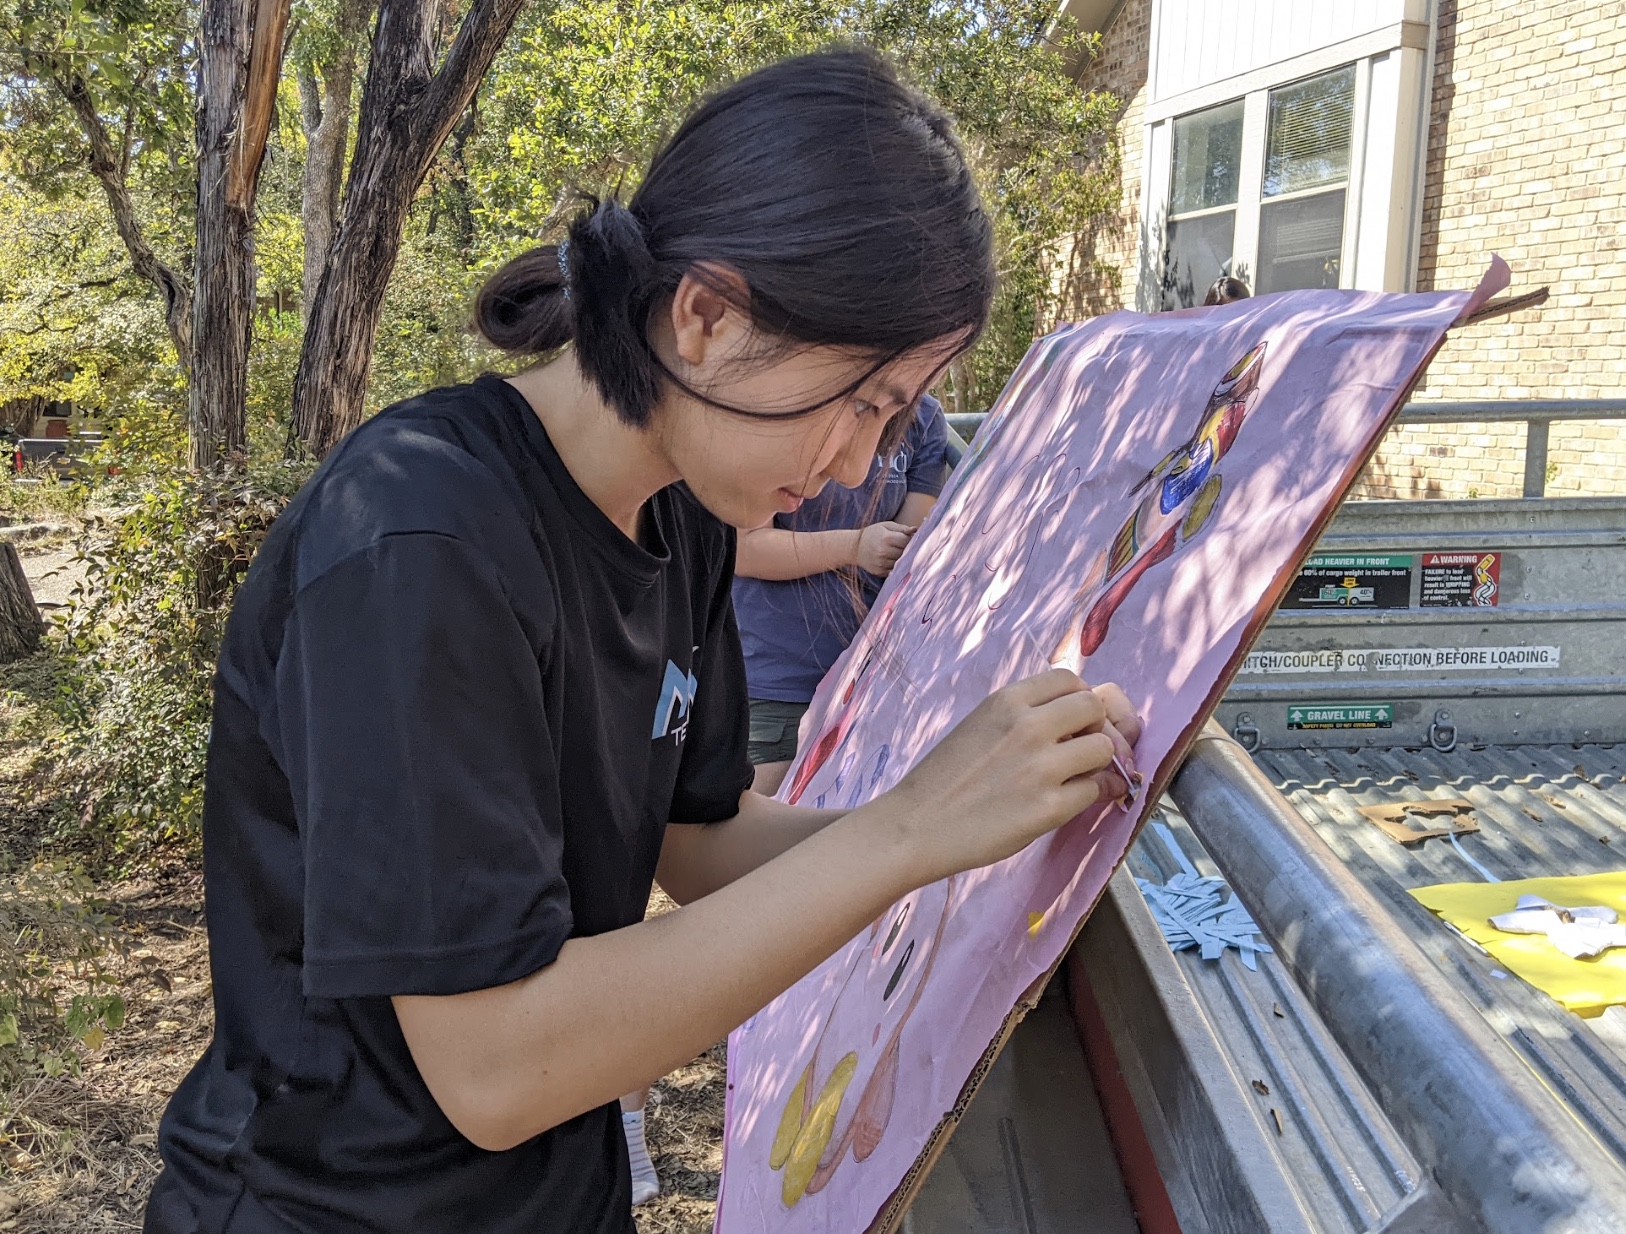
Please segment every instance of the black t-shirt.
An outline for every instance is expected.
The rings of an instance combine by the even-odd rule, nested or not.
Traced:
[[[216,683],[205,797],[205,874],[216,1022],[214,1041],[174,1096],[159,1130],[165,1169],[149,1204],[146,1230],[163,1234],[544,1234],[632,1232],[625,1144],[615,1104],[591,1111],[504,1153],[479,1150],[452,1128],[416,1071],[389,996],[454,994],[513,982],[552,962],[566,939],[622,928],[643,918],[665,826],[731,818],[750,779],[743,663],[730,601],[734,536],[677,486],[652,498],[641,545],[624,536],[574,483],[525,399],[503,381],[435,391],[382,413],[347,439],[276,522],[241,589],[228,625]]]

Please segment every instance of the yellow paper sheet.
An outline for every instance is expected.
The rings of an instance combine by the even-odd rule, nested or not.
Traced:
[[[1520,895],[1535,895],[1561,906],[1603,905],[1614,909],[1626,920],[1626,871],[1605,874],[1485,883],[1444,884],[1410,890],[1411,895],[1486,949],[1508,969],[1581,1016],[1598,1016],[1611,1005],[1626,1004],[1626,949],[1615,948],[1590,959],[1573,959],[1563,953],[1545,936],[1505,933],[1490,926],[1488,918],[1513,910]]]

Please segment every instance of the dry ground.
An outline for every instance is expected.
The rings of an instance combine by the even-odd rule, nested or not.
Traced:
[[[74,588],[84,579],[84,566],[75,560],[77,549],[70,543],[61,543],[61,537],[50,537],[34,543],[19,543],[19,552],[35,599],[47,619],[66,606]]]
[[[25,1234],[92,1234],[140,1230],[142,1206],[159,1165],[153,1134],[167,1097],[208,1043],[212,1021],[206,940],[201,926],[201,884],[191,872],[173,872],[108,888],[131,948],[126,993],[132,1008],[124,1029],[110,1035],[104,1049],[89,1056],[82,1077],[41,1081],[13,1095],[1,1108],[10,1118],[0,1137],[0,1214],[0,1229]],[[701,1234],[710,1230],[720,1168],[725,1054],[720,1044],[657,1084],[648,1119],[649,1143],[664,1185],[662,1197],[637,1211],[640,1234]]]
[[[143,1203],[159,1165],[154,1132],[168,1096],[208,1043],[212,1024],[207,942],[202,926],[202,881],[189,863],[180,862],[101,888],[122,937],[123,953],[115,962],[130,1009],[124,1028],[109,1035],[103,1049],[87,1055],[81,1076],[36,1081],[0,1095],[0,1230],[20,1234],[97,1234],[140,1230]],[[711,1229],[720,1166],[725,1056],[721,1043],[657,1085],[648,1117],[649,1143],[662,1179],[663,1196],[637,1211],[640,1234],[700,1234]],[[0,865],[15,867],[38,856],[45,807],[32,795],[31,752],[18,724],[21,702],[0,699]],[[58,542],[18,544],[37,599],[48,616],[65,601],[78,577],[72,551]],[[657,892],[650,911],[666,911],[672,904]]]

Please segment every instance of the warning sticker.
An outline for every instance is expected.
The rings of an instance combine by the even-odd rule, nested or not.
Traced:
[[[1307,704],[1290,705],[1287,709],[1287,728],[1292,729],[1390,729],[1393,723],[1394,706],[1391,702],[1377,703]]]
[[[1379,609],[1404,609],[1409,607],[1413,564],[1413,555],[1356,555],[1321,555],[1310,558],[1296,577],[1281,605],[1283,609],[1354,608]]]
[[[1498,605],[1500,584],[1501,554],[1496,552],[1426,554],[1422,557],[1419,605],[1426,607],[1489,607]]]
[[[1240,671],[1243,675],[1328,672],[1466,671],[1480,669],[1560,668],[1561,648],[1557,646],[1506,646],[1502,647],[1413,648],[1362,649],[1340,648],[1297,651],[1256,651],[1249,655]]]

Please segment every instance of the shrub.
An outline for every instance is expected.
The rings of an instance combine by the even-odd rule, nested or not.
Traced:
[[[20,874],[0,877],[0,1092],[28,1078],[78,1071],[80,1048],[98,1049],[106,1033],[122,1026],[126,1006],[103,962],[118,941],[102,905],[92,896],[90,880],[60,864],[38,864]]]
[[[57,782],[69,796],[82,826],[107,858],[132,859],[168,842],[194,843],[199,831],[214,666],[232,598],[271,523],[310,472],[306,465],[278,463],[221,479],[177,473],[149,478],[124,508],[88,522],[80,552],[87,580],[71,603],[62,630],[67,669],[57,698],[62,730],[54,750]]]

